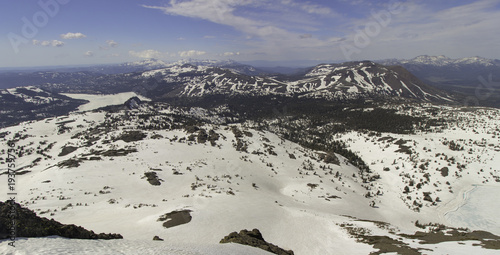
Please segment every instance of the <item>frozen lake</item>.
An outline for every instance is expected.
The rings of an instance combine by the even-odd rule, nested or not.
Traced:
[[[466,227],[472,230],[484,230],[500,236],[500,186],[477,186],[466,194],[464,202],[457,210],[447,213],[445,217],[452,225]]]

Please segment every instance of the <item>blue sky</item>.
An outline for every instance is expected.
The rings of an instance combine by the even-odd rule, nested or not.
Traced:
[[[0,2],[0,67],[44,66],[49,65],[77,65],[117,63],[153,58],[171,61],[188,58],[201,59],[231,59],[242,62],[259,60],[298,63],[302,61],[333,62],[353,60],[397,58],[411,58],[421,55],[444,55],[454,58],[478,56],[489,58],[500,58],[500,0],[480,0],[476,1],[450,0],[424,1],[313,0],[307,1],[289,0],[100,0],[9,0]]]

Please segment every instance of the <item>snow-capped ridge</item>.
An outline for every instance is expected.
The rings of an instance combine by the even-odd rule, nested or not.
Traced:
[[[498,65],[497,64],[498,61],[477,56],[471,57],[452,59],[443,55],[437,56],[422,55],[416,57],[412,59],[392,59],[377,61],[378,62],[389,64],[406,64],[423,65],[438,66],[440,67],[447,66],[472,65],[485,66],[485,67]]]
[[[141,66],[149,68],[153,68],[164,67],[168,66],[168,64],[161,60],[156,59],[154,58],[150,58],[152,59],[147,59],[140,61],[132,62],[128,62],[121,65],[126,66]]]
[[[142,73],[142,77],[154,77],[164,82],[175,84],[166,96],[197,97],[219,94],[228,95],[274,95],[291,96],[299,94],[303,97],[322,98],[329,100],[347,100],[360,98],[381,97],[404,97],[426,101],[433,100],[442,101],[442,97],[452,101],[448,95],[424,84],[406,70],[396,67],[388,67],[369,61],[363,61],[338,64],[322,64],[312,68],[302,76],[297,76],[291,79],[287,76],[257,76],[245,74],[226,66],[197,65],[183,62],[177,63],[165,68],[149,71]]]

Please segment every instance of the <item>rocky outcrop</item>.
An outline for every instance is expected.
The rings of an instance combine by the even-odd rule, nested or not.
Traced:
[[[71,224],[67,225],[58,222],[52,219],[50,220],[46,218],[38,217],[33,211],[22,207],[17,203],[10,201],[0,202],[0,239],[9,238],[12,228],[12,223],[15,222],[16,226],[15,232],[17,237],[43,237],[55,235],[68,238],[83,239],[122,239],[123,237],[119,234],[107,234],[103,233],[97,234],[92,231],[87,230],[82,227]]]
[[[222,239],[219,243],[237,243],[254,247],[259,248],[272,253],[280,255],[294,255],[293,251],[289,250],[285,250],[271,243],[266,242],[258,229],[253,229],[252,231],[244,230],[240,231],[239,233],[235,232],[230,233],[230,234]]]
[[[164,241],[164,239],[163,239],[158,236],[154,236],[153,239],[153,241]]]

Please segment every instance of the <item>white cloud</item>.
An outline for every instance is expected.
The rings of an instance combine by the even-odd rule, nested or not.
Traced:
[[[53,47],[60,47],[64,46],[65,43],[61,41],[55,40],[53,40],[51,44],[52,44]]]
[[[454,58],[481,55],[487,57],[491,55],[492,47],[496,43],[500,42],[500,34],[491,31],[497,31],[500,21],[499,0],[481,0],[470,3],[451,6],[446,8],[436,10],[432,4],[406,2],[396,13],[392,14],[386,26],[381,26],[380,32],[370,37],[368,45],[360,50],[360,54],[354,54],[355,59],[376,59],[397,57],[402,58],[410,58],[420,55],[446,55]],[[378,20],[371,15],[362,20],[359,20],[352,24],[352,32],[347,36],[348,40],[344,42],[355,46],[355,36],[361,31],[365,31],[365,26]],[[390,10],[386,8],[378,11],[379,13]]]
[[[261,42],[262,46],[272,46],[276,49],[277,48],[310,47],[326,46],[329,42],[314,38],[307,38],[307,40],[300,40],[300,33],[292,32],[297,27],[289,24],[291,22],[284,22],[278,21],[283,17],[289,20],[290,12],[283,9],[294,7],[296,12],[301,9],[302,17],[294,17],[294,24],[311,24],[310,20],[306,20],[302,16],[306,15],[310,15],[309,19],[313,19],[315,15],[319,13],[324,14],[330,13],[334,17],[334,12],[329,8],[307,3],[300,3],[290,0],[285,0],[281,2],[264,1],[258,0],[191,0],[189,1],[170,1],[170,4],[164,7],[143,5],[143,7],[161,10],[168,15],[172,15],[203,19],[215,23],[232,27],[246,35],[247,40],[256,40]],[[249,14],[250,11],[242,12],[236,12],[237,8],[248,6],[257,7],[266,7],[261,10],[271,9],[264,14],[258,11],[255,11]],[[284,8],[283,4],[289,5]]]
[[[424,1],[401,1],[402,8],[392,13],[387,24],[380,25],[380,17],[374,17],[372,13],[391,11],[392,1],[340,0],[339,6],[347,6],[347,12],[341,14],[337,12],[336,4],[319,4],[323,1],[281,0],[171,0],[164,6],[142,6],[148,8],[157,9],[168,15],[199,19],[232,28],[239,33],[230,38],[235,43],[246,46],[249,52],[265,53],[267,58],[280,58],[345,60],[341,46],[345,44],[353,45],[359,31],[370,30],[369,45],[360,49],[362,53],[355,55],[353,59],[378,59],[394,57],[412,57],[422,54],[445,54],[453,57],[482,55],[487,57],[497,50],[493,47],[500,42],[500,34],[496,32],[500,21],[499,0],[480,0],[467,2],[461,1],[446,1],[438,6]],[[372,24],[379,24],[380,28],[376,27]]]
[[[310,4],[303,4],[300,8],[310,14],[314,14],[327,15],[331,14],[333,12],[330,8],[324,7],[318,5]]]
[[[43,46],[47,47],[48,46],[57,47],[61,47],[65,45],[65,43],[61,41],[56,40],[48,41],[44,41],[32,40],[32,44],[36,46]]]
[[[206,20],[218,24],[231,27],[243,34],[236,39],[250,47],[276,55],[284,55],[289,53],[304,52],[304,48],[316,50],[322,48],[330,49],[335,45],[330,41],[321,37],[301,36],[312,31],[316,31],[319,29],[311,26],[318,25],[316,19],[319,13],[322,17],[327,14],[332,17],[338,16],[332,9],[307,2],[302,2],[291,0],[273,1],[251,0],[192,0],[172,1],[165,6],[142,6],[163,11],[167,15],[187,17]],[[203,37],[206,39],[211,37]]]
[[[312,4],[308,2],[298,2],[291,0],[282,0],[280,4],[284,5],[298,8],[302,10],[309,14],[329,15],[333,15],[337,16],[338,14],[330,8],[328,7],[316,4]]]
[[[117,47],[118,45],[118,43],[113,40],[107,40],[106,43],[108,46],[113,47]]]
[[[202,38],[206,39],[215,39],[216,37],[211,35],[207,35]]]
[[[159,51],[151,49],[142,51],[138,52],[134,51],[129,51],[129,55],[133,56],[133,57],[149,59],[152,58],[161,58],[167,54],[168,53],[163,53]]]
[[[350,4],[353,5],[358,5],[371,6],[373,3],[371,1],[361,0],[341,0],[341,2],[345,2]]]
[[[62,34],[59,36],[63,39],[77,39],[84,38],[87,36],[81,33],[74,33],[68,32],[70,33]]]
[[[188,51],[182,51],[178,52],[179,56],[182,57],[189,57],[205,55],[207,53],[204,51],[198,51],[194,50],[190,50]]]
[[[88,57],[90,57],[94,56],[94,53],[91,51],[87,51],[84,55]]]
[[[240,52],[227,52],[223,53],[223,56],[227,56],[225,57],[231,56],[240,55]]]
[[[328,38],[328,41],[331,42],[341,42],[346,40],[346,38],[344,37],[332,37]]]

